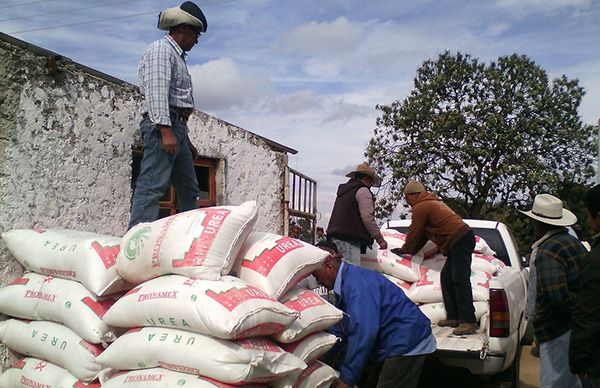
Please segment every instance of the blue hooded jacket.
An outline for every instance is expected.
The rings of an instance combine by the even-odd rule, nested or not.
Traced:
[[[372,358],[377,362],[383,362],[386,358],[404,355],[410,352],[428,337],[432,335],[431,322],[405,294],[402,290],[380,274],[372,270],[344,263],[337,275],[341,278],[341,294],[336,294],[336,306],[345,313],[341,322],[328,330],[342,339],[346,346],[346,353],[340,369],[340,379],[347,384],[354,385],[359,381],[367,361]]]

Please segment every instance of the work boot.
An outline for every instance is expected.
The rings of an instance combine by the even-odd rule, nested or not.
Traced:
[[[448,319],[443,319],[438,322],[437,325],[441,327],[457,327],[459,326],[459,322],[458,320]]]
[[[458,335],[465,335],[475,333],[479,328],[479,326],[475,323],[460,323],[452,332],[453,334]]]

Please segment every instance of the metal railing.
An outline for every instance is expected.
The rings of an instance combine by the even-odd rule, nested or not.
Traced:
[[[288,166],[285,170],[284,195],[284,235],[290,235],[290,222],[295,222],[303,228],[303,235],[308,242],[314,243],[316,237],[317,207],[317,181],[293,169]]]

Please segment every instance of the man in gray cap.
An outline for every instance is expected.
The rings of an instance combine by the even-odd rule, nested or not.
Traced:
[[[201,34],[207,32],[207,21],[199,7],[192,2],[186,1],[178,7],[170,8],[159,14],[158,29],[169,31],[163,38],[151,44],[144,53],[139,65],[140,90],[145,98],[141,110],[143,118],[140,125],[140,130],[144,145],[142,162],[133,197],[129,228],[141,222],[150,222],[156,220],[159,214],[159,201],[172,181],[175,187],[180,211],[187,211],[198,207],[197,202],[200,192],[192,160],[198,157],[197,151],[189,139],[187,121],[194,108],[192,82],[185,59],[186,55],[198,41]]]
[[[475,237],[473,232],[467,224],[435,194],[428,192],[420,182],[411,179],[406,185],[404,191],[406,200],[412,209],[412,218],[405,244],[400,248],[391,250],[398,255],[407,254],[415,254],[430,240],[439,246],[440,250],[447,258],[440,275],[443,299],[447,318],[438,322],[438,326],[456,327],[452,332],[457,335],[474,334],[479,328],[476,320],[470,279],[472,254],[475,246]]]
[[[578,387],[580,383],[577,377],[569,370],[569,349],[571,330],[573,324],[572,313],[580,285],[581,269],[587,251],[579,239],[570,235],[566,227],[577,223],[577,217],[563,206],[562,200],[549,194],[540,194],[535,197],[532,210],[522,212],[531,219],[536,240],[532,247],[529,290],[526,313],[533,316],[533,324],[535,335],[540,345],[541,377],[541,387]]]
[[[374,217],[374,204],[375,198],[369,188],[374,187],[380,187],[381,180],[370,166],[366,163],[360,163],[357,168],[346,175],[351,179],[338,187],[337,195],[327,229],[328,239],[334,242],[337,246],[339,253],[343,255],[344,259],[356,265],[360,265],[360,254],[366,252],[366,247],[372,245],[374,240],[378,243],[380,249],[387,249],[387,244],[380,231]]]

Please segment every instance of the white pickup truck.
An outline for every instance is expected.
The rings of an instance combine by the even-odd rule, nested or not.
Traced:
[[[488,303],[488,312],[480,319],[480,329],[476,334],[462,336],[452,335],[452,328],[431,325],[437,341],[436,358],[441,364],[466,368],[476,375],[500,375],[501,379],[510,381],[512,388],[519,386],[519,367],[522,344],[530,344],[532,340],[531,333],[526,334],[528,324],[523,317],[527,297],[528,269],[523,267],[523,260],[516,243],[508,227],[499,221],[465,220],[477,235],[483,238],[496,253],[497,257],[508,266],[497,276],[492,278]],[[387,221],[384,227],[407,234],[410,220]]]

